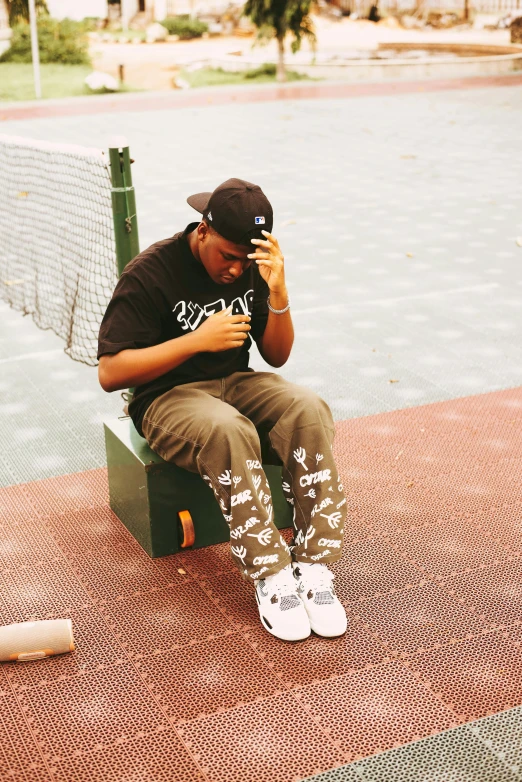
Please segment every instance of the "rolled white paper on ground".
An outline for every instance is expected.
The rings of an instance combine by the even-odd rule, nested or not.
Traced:
[[[0,661],[25,661],[39,659],[75,650],[71,618],[19,623],[0,627]]]

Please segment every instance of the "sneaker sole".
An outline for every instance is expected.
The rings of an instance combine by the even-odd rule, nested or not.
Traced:
[[[348,623],[347,621],[345,628],[337,632],[332,632],[326,628],[322,629],[324,630],[318,629],[311,623],[311,630],[317,635],[326,638],[334,638],[339,637],[345,634],[348,628]]]

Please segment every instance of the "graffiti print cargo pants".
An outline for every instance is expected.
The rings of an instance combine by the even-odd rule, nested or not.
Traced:
[[[334,423],[328,405],[312,391],[287,381],[273,372],[239,372],[220,379],[190,383],[175,387],[155,400],[144,415],[143,432],[151,448],[166,460],[192,472],[198,472],[213,490],[230,528],[232,556],[246,578],[253,579],[269,576],[294,560],[305,562],[333,562],[340,558],[346,514],[346,502],[333,458]],[[290,550],[273,522],[273,509],[268,482],[262,468],[262,440],[283,466],[283,489],[286,499],[293,506],[294,536]]]

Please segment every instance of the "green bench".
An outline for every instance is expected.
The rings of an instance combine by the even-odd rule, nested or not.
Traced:
[[[176,553],[182,548],[197,548],[228,541],[231,535],[212,490],[198,474],[191,473],[165,461],[150,449],[145,439],[138,434],[130,418],[104,420],[110,502],[110,507],[146,552],[154,558]],[[263,464],[270,485],[276,526],[281,529],[292,525],[292,511],[284,496],[281,485],[282,475],[281,467],[269,464]]]

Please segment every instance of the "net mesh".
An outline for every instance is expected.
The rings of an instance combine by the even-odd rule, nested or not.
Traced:
[[[66,341],[65,351],[72,358],[90,365],[96,365],[97,340],[100,323],[117,281],[117,270],[111,200],[111,182],[108,161],[101,150],[44,142],[0,134],[0,295],[13,307],[33,316],[37,325],[44,329],[51,329]]]

